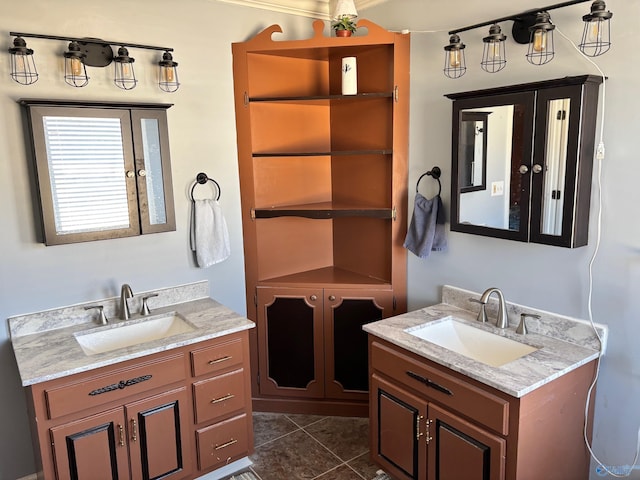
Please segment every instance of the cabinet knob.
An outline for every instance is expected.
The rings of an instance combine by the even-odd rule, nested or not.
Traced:
[[[329,295],[328,299],[331,301],[334,301],[336,299],[335,295]]]
[[[528,166],[524,165],[521,165],[519,168],[519,173],[524,175],[524,174],[528,173],[529,169]]]
[[[541,173],[543,169],[541,165],[537,164],[534,164],[532,170],[534,174],[536,174]]]
[[[311,301],[315,301],[317,300],[317,296],[315,295],[311,295],[310,298]]]
[[[138,172],[138,175],[141,177],[145,177],[147,174],[146,170],[142,169],[141,168]]]
[[[135,172],[129,170],[128,172],[127,170],[125,174],[127,178],[133,178],[135,176]]]

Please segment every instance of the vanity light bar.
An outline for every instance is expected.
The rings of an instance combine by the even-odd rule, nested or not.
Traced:
[[[174,48],[106,40],[95,38],[85,38],[39,34],[19,32],[9,32],[10,36],[14,37],[13,47],[8,49],[11,56],[11,76],[14,81],[23,85],[29,85],[35,83],[38,79],[38,75],[33,58],[33,50],[27,47],[24,38],[31,38],[64,41],[70,42],[68,49],[63,55],[65,59],[65,83],[75,87],[82,87],[88,84],[89,78],[86,72],[86,66],[103,67],[110,65],[113,61],[115,65],[114,83],[121,89],[129,90],[135,88],[137,81],[133,68],[134,58],[130,57],[127,48],[154,50],[164,52],[162,58],[157,64],[159,69],[158,76],[158,85],[165,92],[175,92],[179,86],[177,74],[178,63],[173,61],[171,54]],[[118,47],[118,54],[114,57],[113,46]]]
[[[500,34],[498,23],[506,21],[513,21],[512,34],[515,41],[521,44],[530,43],[526,57],[529,62],[536,65],[547,64],[554,57],[553,41],[553,31],[556,26],[552,24],[548,11],[589,1],[593,1],[590,13],[583,16],[584,30],[579,47],[583,54],[594,57],[607,52],[611,46],[609,22],[614,14],[607,10],[604,0],[571,0],[478,23],[449,31],[450,42],[445,48],[445,60],[444,75],[450,78],[459,78],[466,72],[464,53],[465,45],[460,41],[459,33],[486,26],[491,25],[489,36],[483,39],[485,46],[481,65],[486,72],[494,73],[501,70],[507,62],[504,53],[504,43],[506,36]]]

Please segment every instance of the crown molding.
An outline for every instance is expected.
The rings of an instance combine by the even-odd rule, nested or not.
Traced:
[[[220,2],[257,8],[278,12],[326,20],[330,20],[330,15],[331,9],[335,4],[335,0],[215,0]],[[355,0],[356,7],[360,10],[386,2],[387,0]]]
[[[257,8],[278,12],[302,16],[330,20],[330,13],[329,0],[216,0],[220,2]]]

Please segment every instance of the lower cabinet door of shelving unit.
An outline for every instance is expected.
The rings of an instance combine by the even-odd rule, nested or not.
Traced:
[[[247,422],[252,420],[247,418],[247,414],[243,414],[196,431],[198,459],[198,469],[204,470],[216,467],[221,467],[238,459],[246,455],[249,449],[247,431]]]
[[[128,421],[127,430],[132,480],[141,480],[174,478],[182,478],[191,473],[192,458],[187,437],[187,426],[189,422],[187,412],[188,398],[186,387],[178,389],[125,405],[125,409]]]
[[[258,288],[258,317],[257,326],[259,355],[260,393],[266,395],[284,395],[294,397],[313,397],[320,398],[324,396],[324,360],[322,302],[322,291],[297,288],[270,288]]]
[[[363,325],[380,320],[392,314],[393,294],[391,290],[364,290],[326,289],[324,296],[324,326],[326,373],[325,392],[327,397],[339,399],[360,400],[366,401],[369,388],[368,353],[368,336],[362,329]]]
[[[430,427],[429,431],[432,438],[429,445],[428,463],[429,479],[438,480],[503,480],[505,476],[506,441],[503,439],[432,404],[429,404],[428,415],[430,422]]]
[[[122,408],[117,408],[96,415],[51,428],[50,433],[56,472],[58,480],[76,479],[81,480],[112,480],[129,478],[128,452],[126,444],[125,421]]]

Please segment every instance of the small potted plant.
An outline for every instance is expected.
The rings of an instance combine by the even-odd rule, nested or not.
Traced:
[[[332,24],[332,27],[335,31],[336,36],[341,37],[347,37],[351,36],[355,32],[357,28],[356,24],[349,15],[343,15]]]

